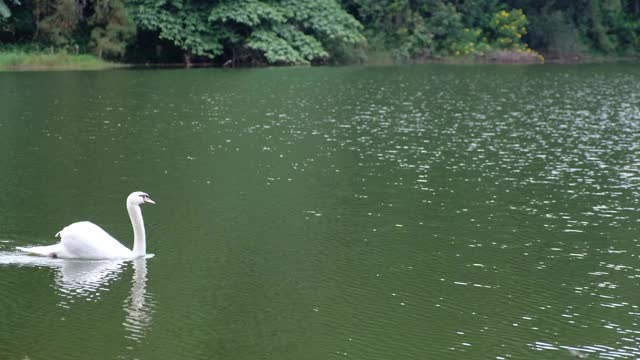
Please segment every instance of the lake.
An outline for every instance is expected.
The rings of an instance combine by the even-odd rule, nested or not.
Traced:
[[[413,359],[567,359],[573,356],[608,359],[640,357],[640,87],[640,67],[632,64],[523,66],[465,65],[311,68],[127,70],[88,72],[0,72],[0,358],[5,359]],[[30,257],[16,251],[14,247],[53,244],[55,234],[69,223],[90,219],[131,248],[133,236],[125,208],[126,195],[135,190],[147,191],[157,204],[143,207],[150,257],[133,261],[79,261]]]

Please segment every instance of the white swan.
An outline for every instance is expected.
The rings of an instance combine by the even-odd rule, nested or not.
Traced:
[[[127,198],[126,206],[131,220],[134,234],[134,245],[132,250],[128,249],[97,225],[87,221],[74,223],[66,227],[55,235],[60,237],[61,241],[55,245],[31,247],[17,247],[17,249],[24,251],[33,255],[46,256],[58,258],[101,259],[130,259],[144,256],[146,252],[146,235],[140,205],[145,203],[156,204],[145,192],[133,192]]]

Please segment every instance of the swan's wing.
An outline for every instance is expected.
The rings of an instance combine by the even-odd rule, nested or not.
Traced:
[[[128,249],[98,226],[90,222],[77,222],[66,227],[55,235],[60,237],[63,248],[71,257],[91,259],[123,258],[127,258],[132,256],[131,250]]]

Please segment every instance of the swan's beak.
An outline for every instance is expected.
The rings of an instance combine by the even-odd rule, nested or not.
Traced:
[[[147,197],[144,200],[145,203],[156,204],[154,201]]]

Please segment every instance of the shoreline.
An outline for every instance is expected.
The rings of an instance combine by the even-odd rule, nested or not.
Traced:
[[[0,51],[0,71],[46,71],[69,70],[98,70],[125,67],[129,65],[119,63],[106,61],[90,54],[72,54],[65,52],[27,51],[18,49],[16,50]]]
[[[133,66],[126,64],[95,65],[86,65],[64,64],[59,65],[39,64],[27,64],[23,65],[0,66],[0,72],[15,72],[48,71],[90,71],[105,70],[123,68],[128,68]]]
[[[640,57],[626,56],[608,56],[602,55],[580,54],[569,54],[565,55],[550,54],[546,55],[542,55],[545,57],[545,63],[552,64],[591,64],[614,63],[620,63],[624,62],[629,63],[640,62]]]
[[[3,53],[0,51],[0,72],[59,71],[90,71],[129,68],[138,69],[221,68],[230,68],[211,62],[195,62],[187,66],[183,63],[118,63],[106,61],[90,54],[42,53],[33,53],[7,54],[14,57],[9,62],[3,61]],[[499,54],[495,53],[477,57],[446,57],[415,60],[406,64],[432,64],[473,65],[477,64],[514,65],[543,65],[547,64],[562,65],[598,64],[609,63],[633,63],[640,62],[640,57],[603,56],[580,53],[576,54],[537,54],[533,56],[523,56],[519,53],[504,52]],[[391,61],[372,61],[359,64],[339,64],[345,66],[358,66],[402,65],[403,64]],[[240,66],[235,68],[240,69],[267,67],[268,65],[263,66]],[[328,66],[326,65],[311,65],[315,66]]]

